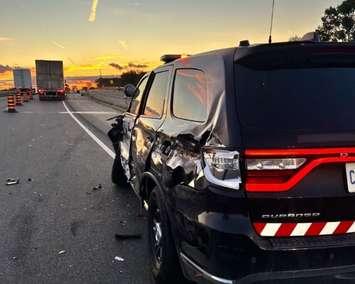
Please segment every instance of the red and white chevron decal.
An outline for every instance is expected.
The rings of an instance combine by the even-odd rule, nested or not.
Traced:
[[[265,237],[286,237],[309,236],[315,236],[336,235],[352,233],[355,233],[355,221],[339,221],[335,222],[324,222],[302,223],[254,223],[253,225],[258,235]]]

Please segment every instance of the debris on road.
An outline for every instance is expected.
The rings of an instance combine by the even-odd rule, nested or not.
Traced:
[[[116,256],[115,255],[114,260],[119,262],[123,262],[124,260],[122,257]]]
[[[96,185],[98,186],[93,187],[93,190],[96,191],[102,189],[102,185],[100,184]]]
[[[28,182],[31,182],[33,180],[30,178],[28,178]]]
[[[138,239],[142,238],[142,234],[138,233],[130,233],[124,234],[120,233],[116,233],[115,236],[116,240],[123,240],[134,239]]]
[[[6,185],[8,186],[15,185],[19,184],[20,180],[19,178],[14,179],[12,178],[8,178],[6,181]]]
[[[58,252],[58,255],[61,255],[66,253],[66,251],[64,250],[62,250]]]

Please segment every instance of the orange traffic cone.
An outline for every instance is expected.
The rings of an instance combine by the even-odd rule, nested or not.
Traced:
[[[21,94],[17,93],[16,96],[16,105],[18,106],[22,106],[23,105],[22,100]]]
[[[15,101],[15,97],[14,95],[10,95],[9,97],[8,95],[8,112],[11,113],[15,113],[16,111],[15,107],[16,103]]]
[[[23,101],[25,102],[29,102],[28,96],[26,91],[25,93],[24,91],[23,96]]]

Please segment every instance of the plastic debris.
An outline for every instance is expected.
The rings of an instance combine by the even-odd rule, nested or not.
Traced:
[[[120,233],[116,233],[115,236],[116,240],[121,240],[136,239],[140,239],[142,236],[142,234],[136,233],[130,233],[124,234]]]
[[[66,253],[66,251],[64,250],[62,250],[58,252],[58,255],[61,255]]]
[[[116,256],[115,255],[114,260],[119,262],[123,262],[124,260],[122,257]]]
[[[8,186],[15,185],[19,184],[20,180],[19,178],[14,179],[12,178],[8,178],[6,181],[6,185]]]

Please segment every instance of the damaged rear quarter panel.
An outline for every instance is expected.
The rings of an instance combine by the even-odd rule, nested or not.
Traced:
[[[181,119],[174,117],[172,109],[173,96],[169,96],[169,107],[165,122],[157,132],[157,139],[152,151],[151,160],[152,168],[163,174],[162,181],[166,193],[166,201],[170,216],[175,238],[179,248],[193,247],[198,254],[202,253],[206,255],[208,244],[208,238],[199,227],[207,225],[201,223],[201,216],[214,208],[210,206],[214,198],[209,189],[209,184],[203,175],[202,147],[207,146],[213,147],[222,146],[235,148],[240,146],[240,136],[237,116],[233,117],[231,115],[236,114],[235,109],[233,70],[233,59],[211,54],[210,56],[186,58],[175,63],[175,69],[186,68],[191,68],[201,70],[205,73],[207,86],[207,97],[206,106],[208,115],[205,122],[198,122]],[[187,204],[193,205],[189,210]],[[230,60],[231,64],[224,63]]]

